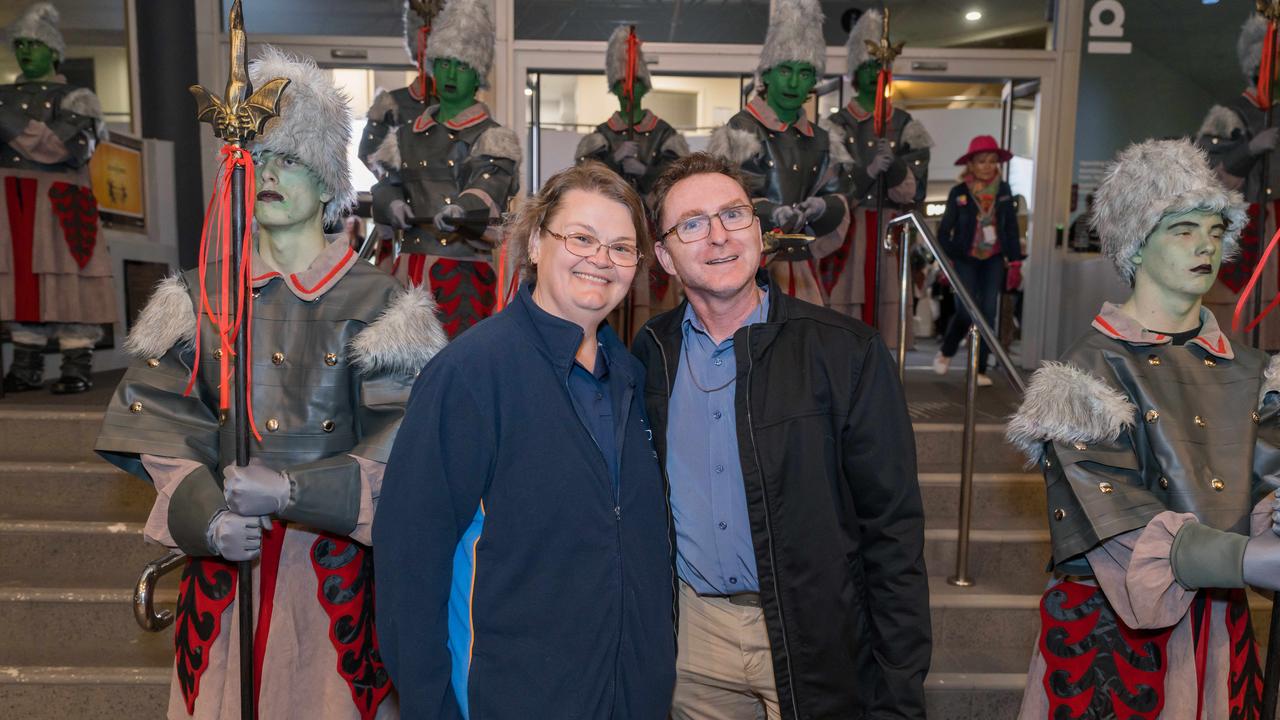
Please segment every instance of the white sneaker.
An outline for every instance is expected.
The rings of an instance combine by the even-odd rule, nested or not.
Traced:
[[[992,379],[986,373],[978,373],[976,379],[976,383],[978,387],[989,387],[993,385]]]
[[[939,375],[944,375],[948,372],[951,360],[951,358],[946,357],[939,352],[935,356],[932,362],[932,368],[935,373]]]

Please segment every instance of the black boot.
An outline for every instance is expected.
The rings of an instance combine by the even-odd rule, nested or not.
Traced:
[[[61,377],[51,385],[52,394],[69,394],[85,392],[92,387],[91,373],[92,351],[91,347],[65,350],[62,354]]]
[[[15,343],[13,361],[3,381],[4,390],[7,394],[42,389],[42,384],[44,359],[42,346],[37,346]]]

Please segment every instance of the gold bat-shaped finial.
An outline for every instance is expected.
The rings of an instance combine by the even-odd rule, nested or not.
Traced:
[[[865,40],[869,55],[879,61],[882,68],[889,68],[902,51],[905,43],[901,41],[895,45],[890,43],[889,37],[890,19],[889,7],[883,10],[883,21],[881,37],[879,42]]]
[[[435,17],[440,11],[444,4],[443,0],[409,0],[409,4],[412,10],[420,19],[422,24],[431,24]]]
[[[216,136],[230,144],[243,145],[263,130],[267,122],[278,114],[280,98],[290,81],[286,78],[274,78],[255,91],[249,78],[246,59],[247,37],[244,31],[241,0],[234,0],[229,15],[231,62],[228,82],[224,96],[220,98],[199,85],[189,87],[198,104],[197,120],[212,124]]]
[[[1280,0],[1256,0],[1256,11],[1269,21],[1275,21],[1280,20]]]

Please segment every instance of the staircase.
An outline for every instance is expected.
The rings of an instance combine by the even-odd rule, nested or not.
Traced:
[[[98,459],[90,449],[116,377],[109,377],[90,393],[76,399],[18,396],[0,402],[0,566],[0,718],[60,719],[128,714],[132,717],[163,717],[173,656],[171,630],[154,634],[141,631],[132,617],[131,592],[143,564],[162,555],[163,549],[145,544],[140,534],[154,495],[148,484],[120,472]],[[1016,715],[1039,622],[1038,599],[1049,576],[1043,571],[1049,555],[1043,482],[1004,441],[1000,417],[1007,414],[1008,396],[993,404],[994,394],[983,399],[975,458],[976,474],[970,569],[976,585],[960,589],[945,583],[955,564],[961,426],[939,409],[938,394],[908,383],[908,396],[929,400],[912,404],[926,522],[926,560],[930,575],[934,648],[932,670],[926,682],[929,717],[934,720],[1001,719]],[[167,575],[158,592],[161,607],[175,601],[178,574]],[[1264,639],[1269,624],[1266,604],[1255,597],[1255,628]]]

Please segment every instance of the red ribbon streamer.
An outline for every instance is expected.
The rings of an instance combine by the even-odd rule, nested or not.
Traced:
[[[884,67],[878,72],[877,81],[876,97],[874,107],[873,127],[876,136],[884,137],[887,121],[892,116],[892,104],[889,96],[892,85],[892,72],[890,67]]]
[[[218,379],[219,409],[226,410],[230,407],[231,387],[234,371],[231,365],[235,339],[242,328],[246,334],[246,349],[248,357],[239,359],[246,375],[247,415],[255,439],[263,441],[254,421],[252,401],[252,302],[251,261],[253,250],[251,226],[256,195],[256,182],[252,157],[247,151],[232,145],[222,147],[222,159],[214,190],[207,208],[202,228],[198,270],[200,297],[195,340],[195,354],[191,374],[183,396],[189,396],[198,376],[201,353],[201,316],[207,317],[218,333],[220,355]],[[231,222],[232,196],[232,174],[237,167],[244,167],[245,179],[244,216],[246,220],[243,237],[239,239],[242,260],[238,275],[234,280],[238,302],[233,310],[231,302],[233,269],[231,265],[233,243]],[[209,298],[207,280],[210,261],[217,264],[219,285],[218,306],[214,308]]]
[[[1241,318],[1247,303],[1261,277],[1267,262],[1280,240],[1280,228],[1278,228],[1258,260],[1248,282],[1241,292],[1232,315],[1232,331],[1238,333],[1241,329]],[[1271,312],[1280,304],[1280,293],[1277,294],[1270,303],[1254,318],[1244,328],[1245,332],[1250,332]],[[1259,227],[1264,227],[1267,210],[1265,206],[1259,205],[1257,222]]]
[[[629,126],[633,124],[635,106],[634,95],[634,87],[636,76],[636,68],[640,43],[633,25],[630,29],[627,41],[627,52],[626,71],[624,79],[624,96],[628,102],[628,115],[627,122]]]
[[[425,50],[431,29],[430,25],[419,26],[417,34],[417,54],[418,77],[416,81],[419,85],[420,94],[424,101],[429,101],[434,94],[434,79],[426,73],[425,60]]]

